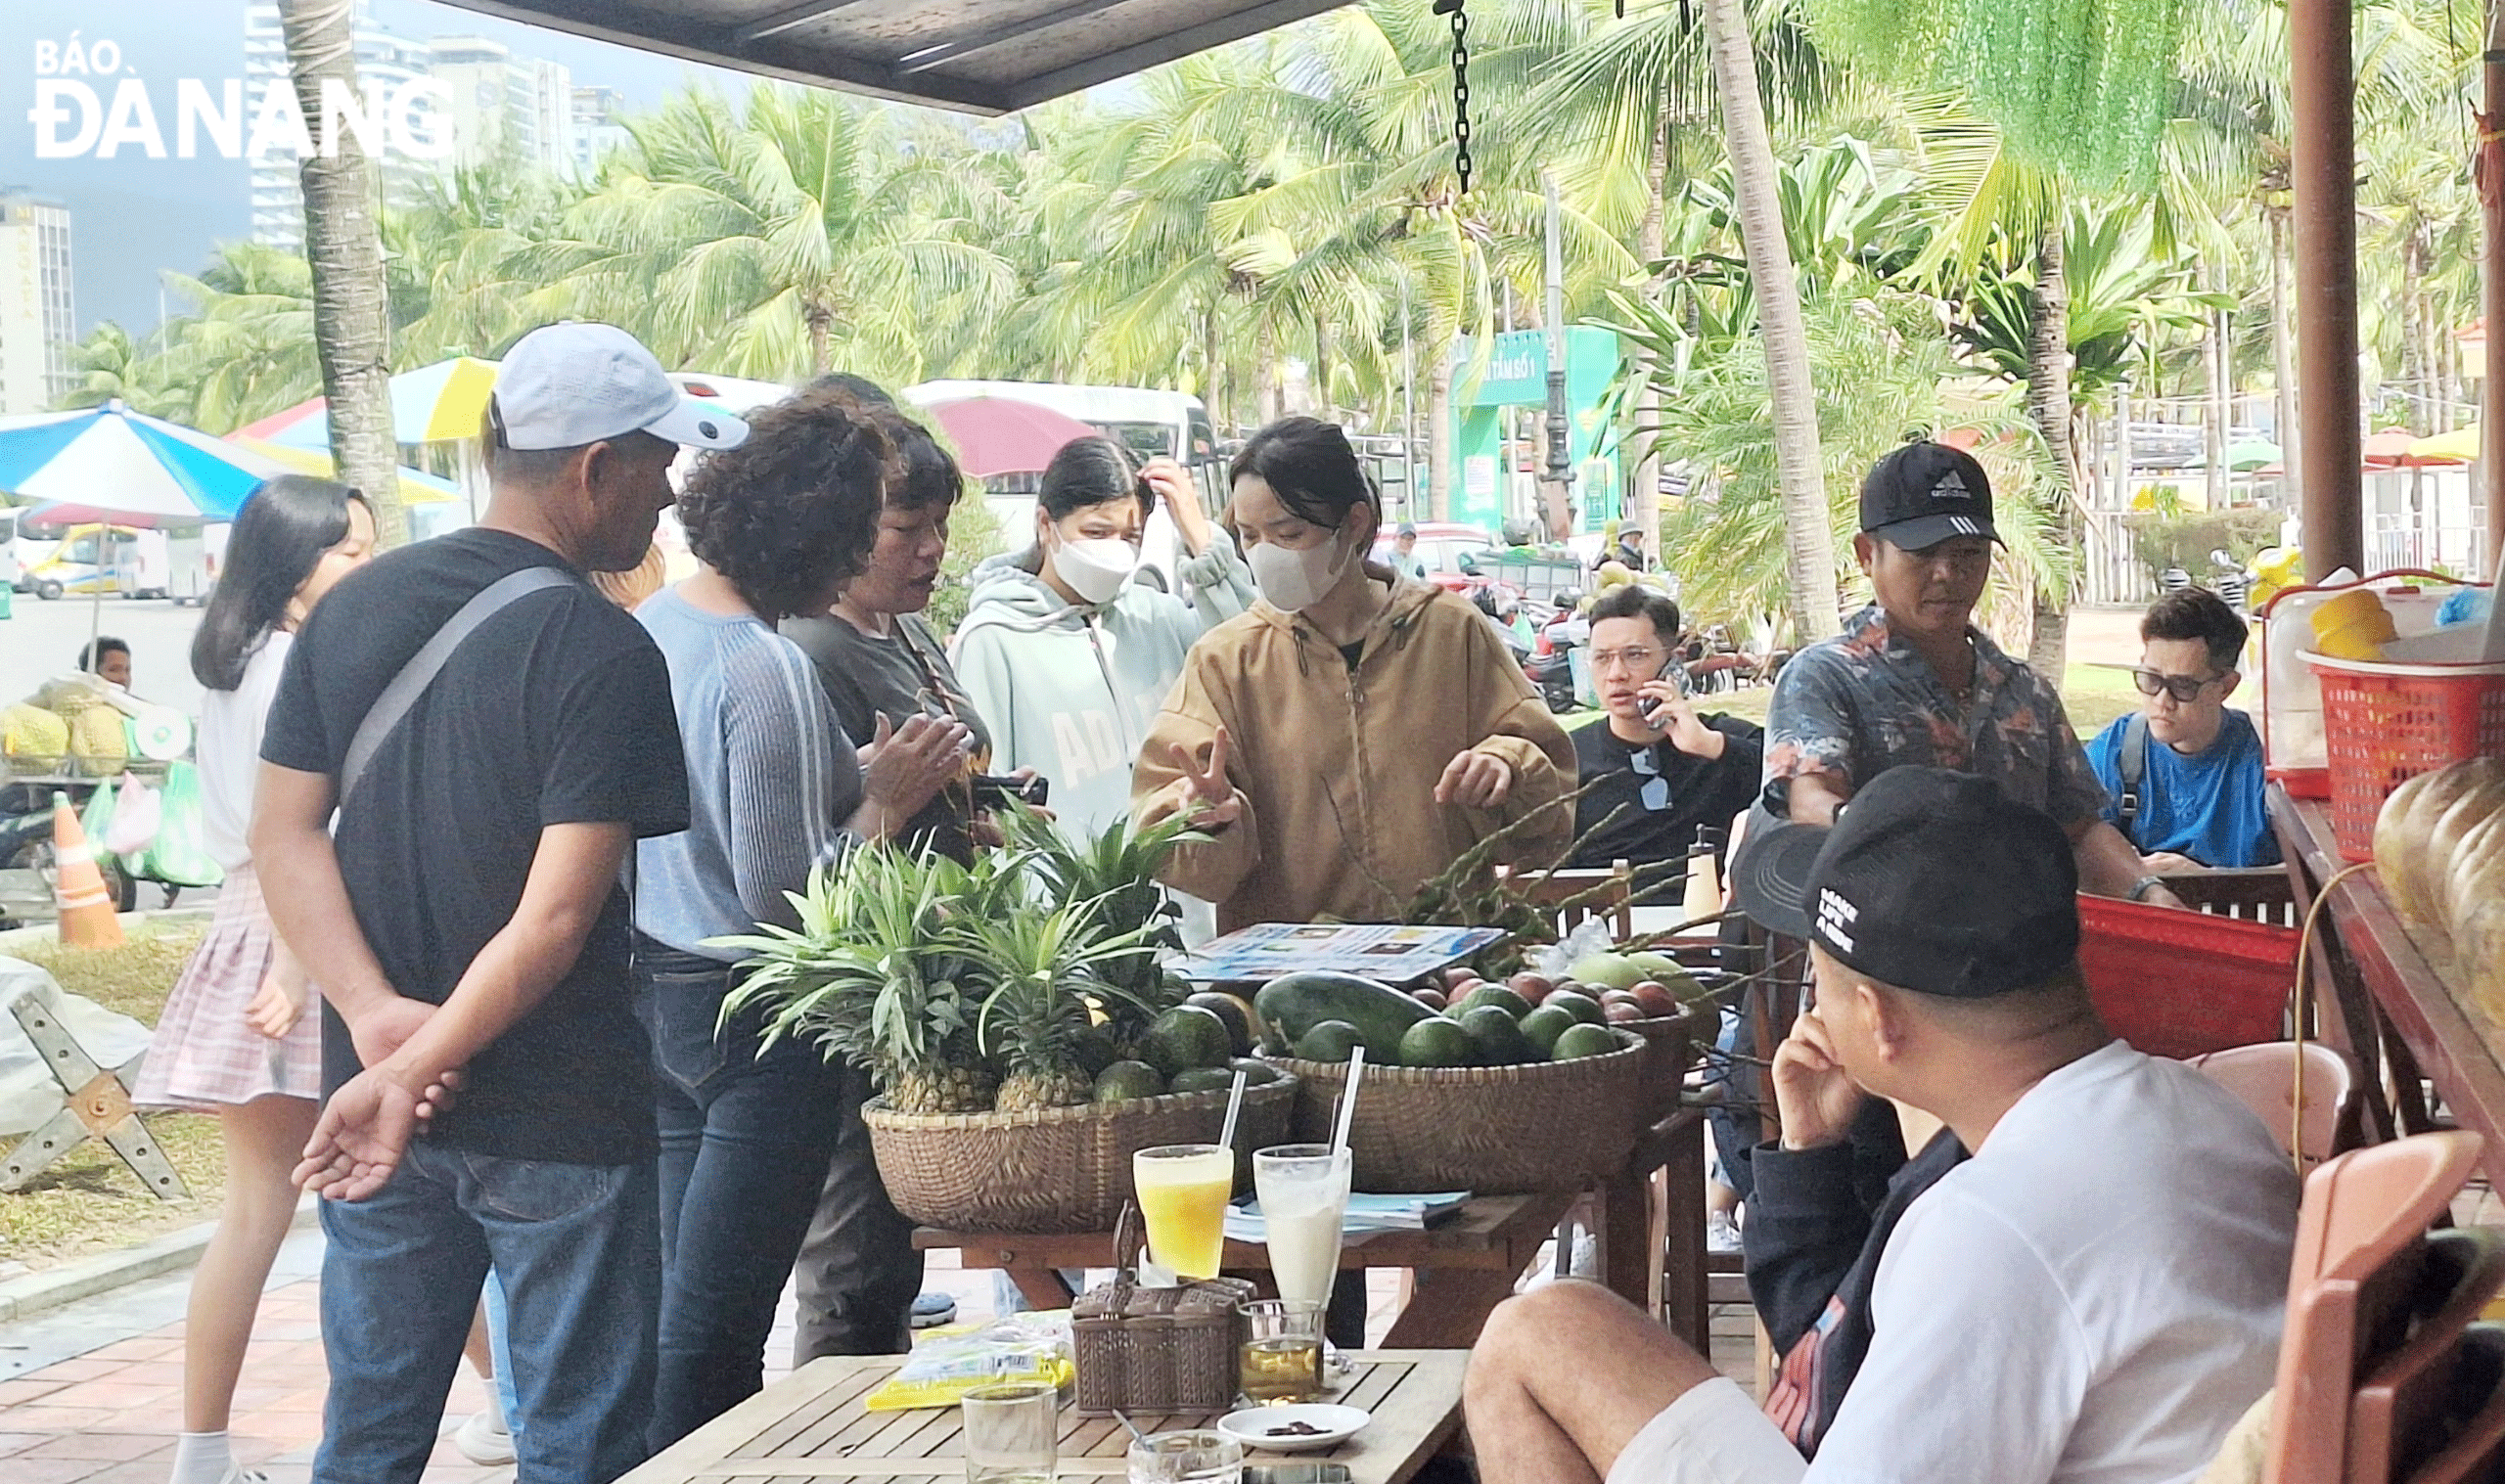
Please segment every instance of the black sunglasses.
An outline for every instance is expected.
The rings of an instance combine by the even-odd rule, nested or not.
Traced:
[[[2144,668],[2136,668],[2132,672],[2136,688],[2144,696],[2154,697],[2162,692],[2168,694],[2179,703],[2190,703],[2197,700],[2202,691],[2224,677],[2224,672],[2205,678],[2178,677]]]

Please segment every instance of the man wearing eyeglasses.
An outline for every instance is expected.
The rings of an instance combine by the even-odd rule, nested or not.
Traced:
[[[2116,720],[2088,744],[2088,758],[2111,796],[2105,815],[2142,854],[2145,874],[2165,875],[2207,867],[2239,868],[2277,865],[2282,855],[2266,817],[2262,748],[2256,730],[2246,713],[2226,705],[2241,681],[2239,667],[2249,633],[2246,620],[2215,593],[2193,586],[2165,596],[2151,607],[2140,625],[2144,651],[2133,679],[2146,699],[2139,713]]]
[[[1675,654],[1683,620],[1677,604],[1658,591],[1628,583],[1609,589],[1591,613],[1592,680],[1607,716],[1573,734],[1580,783],[1590,787],[1577,797],[1574,867],[1604,869],[1626,859],[1664,895],[1680,890],[1678,871],[1647,868],[1684,861],[1701,826],[1724,832],[1756,795],[1762,763],[1763,730],[1741,717],[1699,714],[1686,696]]]
[[[1910,764],[1941,767],[1990,778],[2014,800],[2052,815],[2072,839],[2081,890],[2180,907],[2126,838],[2103,818],[2109,802],[2051,684],[1993,644],[1971,620],[1990,573],[1996,536],[1988,479],[1980,463],[1962,450],[1919,439],[1883,457],[1862,485],[1856,554],[1877,601],[1845,621],[1842,636],[1804,648],[1781,671],[1769,713],[1766,804],[1797,822],[1826,826],[1853,794],[1886,769]]]

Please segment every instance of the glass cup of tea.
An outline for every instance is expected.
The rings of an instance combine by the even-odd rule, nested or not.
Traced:
[[[1157,1264],[1186,1279],[1208,1279],[1218,1276],[1223,1252],[1225,1213],[1234,1189],[1235,1159],[1232,1149],[1216,1145],[1173,1145],[1141,1149],[1134,1154],[1134,1184],[1152,1257]]]
[[[1017,1382],[979,1387],[965,1393],[961,1401],[962,1440],[968,1484],[1052,1484],[1056,1477],[1059,1392],[1053,1384],[1037,1382]]]
[[[1239,1388],[1254,1406],[1316,1400],[1322,1393],[1324,1335],[1326,1306],[1320,1302],[1285,1298],[1251,1301],[1238,1306],[1247,1323],[1247,1336],[1240,1348]]]
[[[1244,1459],[1241,1444],[1214,1429],[1156,1433],[1132,1442],[1126,1457],[1128,1484],[1243,1484]]]
[[[1253,1156],[1253,1172],[1273,1278],[1281,1297],[1327,1304],[1337,1276],[1344,1215],[1349,1196],[1352,1158],[1350,1150],[1323,1145],[1287,1145],[1257,1150]]]

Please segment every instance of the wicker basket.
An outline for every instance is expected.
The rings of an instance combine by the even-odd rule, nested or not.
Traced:
[[[1222,1127],[1229,1093],[1221,1090],[1019,1113],[916,1115],[893,1112],[878,1098],[863,1107],[880,1172],[894,1207],[919,1224],[955,1231],[1017,1233],[1111,1232],[1132,1192],[1131,1160],[1136,1150],[1164,1145],[1214,1142]],[[1251,1188],[1251,1150],[1286,1142],[1298,1087],[1292,1078],[1248,1088],[1236,1141],[1239,1190]]]
[[[1136,1207],[1126,1206],[1116,1223],[1114,1280],[1079,1296],[1071,1307],[1076,1409],[1083,1416],[1104,1416],[1118,1412],[1147,1416],[1230,1410],[1239,1387],[1239,1351],[1248,1327],[1239,1306],[1257,1295],[1253,1283],[1235,1277],[1185,1281],[1177,1287],[1148,1288],[1137,1285]]]
[[[1354,1189],[1381,1193],[1469,1191],[1481,1194],[1507,1194],[1579,1186],[1621,1165],[1631,1151],[1650,1096],[1644,1083],[1659,1056],[1648,1038],[1621,1051],[1566,1061],[1450,1069],[1367,1066],[1350,1130]],[[1327,1144],[1346,1066],[1292,1059],[1284,1063],[1297,1077],[1296,1141]]]

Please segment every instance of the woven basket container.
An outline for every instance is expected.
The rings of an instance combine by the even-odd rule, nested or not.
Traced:
[[[1658,1055],[1648,1041],[1613,1053],[1567,1061],[1461,1068],[1366,1067],[1350,1131],[1354,1189],[1379,1193],[1471,1191],[1480,1194],[1506,1194],[1578,1186],[1622,1164],[1631,1150],[1650,1095],[1644,1081]],[[1327,1143],[1346,1069],[1344,1064],[1291,1059],[1283,1063],[1297,1076],[1296,1143]]]
[[[863,1106],[881,1175],[895,1208],[918,1224],[956,1231],[1018,1233],[1112,1232],[1132,1190],[1132,1155],[1140,1149],[1173,1144],[1214,1143],[1222,1129],[1229,1093],[1221,1090],[1016,1113],[915,1115],[893,1112],[878,1098]],[[1251,1150],[1286,1142],[1298,1088],[1291,1078],[1248,1089],[1236,1138],[1238,1190],[1251,1187]]]

